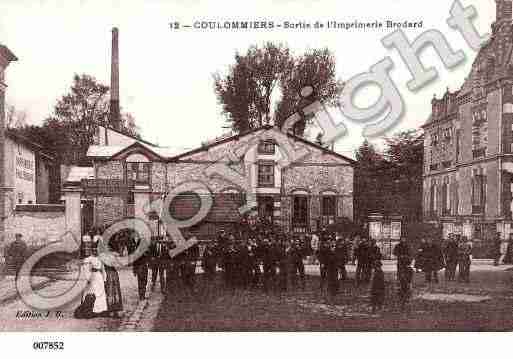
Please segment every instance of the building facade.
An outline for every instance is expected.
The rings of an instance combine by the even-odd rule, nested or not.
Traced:
[[[444,238],[450,233],[459,233],[478,241],[492,238],[499,231],[504,239],[512,233],[513,149],[513,48],[512,7],[511,0],[496,0],[497,17],[492,26],[492,35],[490,40],[482,46],[462,87],[454,92],[447,91],[441,99],[432,99],[432,114],[424,126],[423,211],[424,220],[440,224],[443,228]]]
[[[125,218],[140,218],[152,223],[153,229],[157,230],[158,225],[147,204],[164,196],[185,183],[200,182],[208,188],[213,200],[212,207],[203,220],[188,230],[203,239],[212,236],[220,229],[235,226],[241,219],[239,208],[246,203],[249,195],[254,195],[256,199],[256,214],[284,230],[299,232],[313,231],[342,217],[353,219],[353,183],[354,161],[328,149],[295,136],[284,134],[274,127],[266,127],[245,134],[223,138],[190,151],[182,152],[156,146],[133,139],[127,141],[126,137],[120,141],[111,135],[107,141],[103,140],[106,130],[100,129],[101,144],[90,146],[88,154],[94,165],[90,170],[88,181],[79,175],[68,177],[65,186],[67,212],[73,214],[73,207],[81,209],[82,217],[69,221],[82,226],[80,230],[75,227],[73,231],[79,232],[84,230],[84,215],[92,216],[92,224],[101,226],[108,225]],[[200,197],[190,192],[183,192],[172,200],[169,210],[174,218],[183,220],[193,217],[201,206]],[[295,161],[284,161],[290,159],[291,149],[296,154],[301,153],[301,158],[294,157]],[[287,138],[284,143],[273,138]],[[84,211],[86,201],[91,211]],[[233,179],[234,170],[239,181]]]
[[[0,164],[4,164],[6,160],[5,147],[5,143],[6,139],[5,134],[5,94],[7,87],[5,83],[5,73],[6,69],[10,63],[17,60],[16,56],[6,47],[0,44]],[[5,220],[7,216],[8,208],[6,197],[9,193],[11,189],[6,186],[6,176],[5,171],[0,171],[0,240],[2,240],[5,229]]]
[[[50,175],[55,162],[53,157],[44,152],[42,147],[11,130],[7,130],[5,138],[4,147],[5,159],[4,163],[5,183],[11,192],[8,198],[12,206],[20,204],[45,204],[49,203],[50,191]]]

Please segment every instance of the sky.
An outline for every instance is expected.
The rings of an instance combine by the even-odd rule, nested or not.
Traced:
[[[110,51],[112,26],[119,27],[120,36],[120,97],[122,109],[133,114],[144,139],[165,146],[189,149],[224,133],[226,124],[213,89],[213,74],[218,71],[225,73],[233,62],[235,51],[245,52],[249,46],[270,41],[287,44],[294,54],[301,55],[306,49],[328,47],[336,56],[338,77],[343,81],[365,71],[388,55],[395,62],[391,77],[399,89],[406,105],[405,115],[398,125],[384,135],[389,136],[397,131],[421,126],[430,114],[433,95],[441,97],[448,87],[452,92],[461,86],[476,54],[465,42],[460,34],[446,25],[452,0],[413,1],[409,0],[295,0],[255,1],[145,0],[122,1],[107,0],[2,0],[0,4],[0,43],[10,48],[20,60],[8,68],[6,79],[8,86],[7,103],[27,113],[28,124],[39,124],[51,113],[56,102],[70,87],[74,73],[86,73],[106,84],[110,84]],[[170,29],[169,23],[177,21],[183,24],[192,24],[196,21],[227,21],[250,20],[282,22],[373,21],[423,21],[423,29],[404,29],[409,40],[432,28],[441,31],[455,50],[463,50],[468,60],[448,72],[431,47],[423,51],[421,57],[426,67],[433,66],[438,70],[439,78],[414,94],[405,87],[411,75],[396,51],[383,48],[380,40],[394,29],[363,30],[287,29],[233,31],[223,30]],[[480,34],[488,32],[495,17],[495,0],[461,0],[464,6],[475,5],[478,15],[474,22]],[[361,122],[345,122],[349,132],[334,145],[336,151],[354,158],[354,150],[363,142]],[[362,107],[370,106],[380,96],[377,88],[365,88],[355,98],[355,104]],[[335,122],[345,121],[336,109],[331,109]],[[372,139],[379,145],[381,139]]]

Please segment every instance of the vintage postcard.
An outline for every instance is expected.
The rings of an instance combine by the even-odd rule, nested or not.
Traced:
[[[513,327],[513,17],[511,0],[361,1],[189,1],[3,0],[0,8],[0,330],[5,333],[44,332],[32,344],[31,351],[64,351],[66,341],[45,339],[45,332],[436,332],[512,331]]]

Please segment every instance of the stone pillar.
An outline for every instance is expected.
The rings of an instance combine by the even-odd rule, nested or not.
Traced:
[[[150,202],[150,191],[146,190],[134,190],[134,218],[141,219],[147,222],[154,233],[157,233],[157,227],[155,221],[149,221],[148,213],[152,210],[149,208]]]
[[[71,232],[76,240],[80,241],[82,234],[81,199],[82,190],[76,189],[74,190],[64,190],[65,206],[65,212],[66,232]]]

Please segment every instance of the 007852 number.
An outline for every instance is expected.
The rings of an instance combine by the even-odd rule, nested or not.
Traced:
[[[36,350],[63,350],[64,348],[64,342],[49,342],[45,341],[43,342],[34,342],[33,345],[33,349]]]

